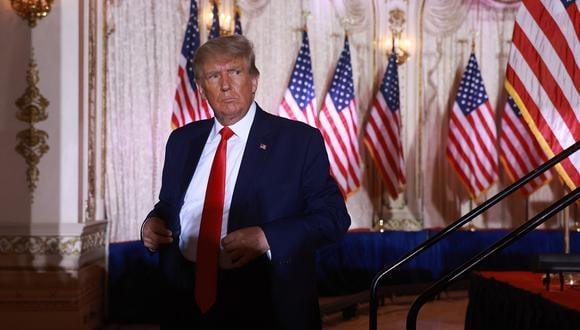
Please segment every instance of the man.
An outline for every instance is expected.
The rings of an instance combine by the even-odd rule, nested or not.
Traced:
[[[245,37],[237,35],[212,39],[198,49],[193,64],[199,89],[214,110],[215,118],[195,122],[173,131],[168,140],[159,201],[143,223],[142,234],[144,245],[152,251],[159,251],[166,298],[162,303],[162,328],[174,328],[183,323],[194,329],[317,329],[321,327],[315,278],[315,251],[319,246],[338,241],[348,229],[350,221],[343,199],[335,182],[329,174],[329,163],[320,131],[303,124],[265,113],[254,101],[259,76],[251,43]]]

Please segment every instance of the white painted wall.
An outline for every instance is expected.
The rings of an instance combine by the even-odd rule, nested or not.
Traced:
[[[0,223],[17,223],[23,225],[37,223],[79,223],[79,94],[82,86],[79,82],[80,53],[79,24],[79,9],[82,3],[78,1],[55,1],[51,12],[33,28],[13,12],[9,0],[1,0],[0,5],[0,44],[2,48],[0,55],[0,144],[0,159],[2,159],[2,169],[0,173]],[[26,128],[26,124],[17,120],[15,116],[18,109],[13,102],[24,93],[26,86],[26,68],[33,48],[38,67],[40,80],[38,85],[40,92],[50,103],[47,109],[48,119],[35,125],[48,133],[49,150],[41,159],[39,164],[40,176],[34,196],[34,203],[30,204],[25,178],[26,164],[24,160],[14,149],[17,143],[16,136],[17,132]]]

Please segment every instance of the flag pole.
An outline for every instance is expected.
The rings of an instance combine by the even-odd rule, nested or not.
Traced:
[[[385,195],[384,197],[385,189],[385,184],[380,175],[378,175],[375,171],[375,176],[378,176],[379,186],[379,208],[380,206],[379,218],[377,222],[376,222],[374,226],[376,231],[380,232],[384,232],[385,226],[384,214],[385,200]],[[392,40],[392,49],[394,52],[394,47],[395,39],[393,35]],[[378,82],[379,87],[380,89],[380,82]],[[388,196],[387,199],[389,199]]]
[[[302,15],[303,31],[307,31],[307,22],[310,17],[311,17],[312,13],[311,11],[304,8],[304,3],[303,1],[301,2],[302,6]]]
[[[478,229],[476,225],[472,222],[474,221],[470,221],[464,228],[469,231],[474,232]],[[470,213],[473,209],[473,200],[471,199],[469,199],[469,211]]]
[[[476,33],[474,29],[472,29],[471,32],[471,37],[472,35],[471,42],[471,53],[475,55],[475,39]],[[475,226],[474,221],[470,221],[465,228],[469,231],[473,232],[478,229],[476,225]],[[473,209],[473,199],[469,198],[469,210],[472,211]]]
[[[569,220],[568,222],[569,216],[569,207],[567,207],[562,211],[563,216],[564,228],[564,253],[566,254],[570,254],[570,241],[569,224]]]
[[[373,182],[379,182],[378,211],[376,213],[374,205],[372,209],[371,228],[374,231],[380,231],[381,220],[384,224],[383,211],[383,195],[384,191],[383,186],[384,184],[381,179],[377,171],[366,171],[367,175],[367,178],[371,177]],[[373,24],[373,30],[374,50],[373,56],[372,67],[373,78],[376,84],[378,79],[377,60],[377,52],[382,55],[381,53],[380,43],[377,38],[377,29],[376,24]],[[377,13],[375,1],[372,2],[373,10],[373,19],[376,23],[377,19]],[[371,161],[369,153],[367,148],[366,157],[366,165],[368,169],[368,164]],[[376,191],[376,185],[374,185],[372,190]],[[378,213],[378,219],[376,219],[377,213]],[[373,173],[370,175],[367,173]]]

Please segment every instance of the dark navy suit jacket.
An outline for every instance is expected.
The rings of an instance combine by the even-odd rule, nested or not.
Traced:
[[[269,114],[258,108],[250,131],[233,194],[228,221],[228,233],[247,226],[259,226],[263,229],[270,247],[271,258],[268,262],[268,271],[259,276],[252,271],[262,269],[251,263],[239,273],[248,275],[239,281],[240,285],[262,287],[268,282],[268,306],[272,306],[276,328],[299,329],[320,328],[320,321],[315,277],[315,249],[341,239],[350,225],[350,219],[342,196],[334,180],[329,173],[329,164],[322,136],[318,130],[304,124]],[[177,243],[180,232],[179,214],[185,194],[213,124],[213,119],[194,122],[173,131],[168,140],[159,201],[149,215],[163,218],[173,233],[174,243],[168,248],[161,250],[160,258],[163,270],[169,282],[179,283],[170,279],[177,276],[176,254],[180,254]]]

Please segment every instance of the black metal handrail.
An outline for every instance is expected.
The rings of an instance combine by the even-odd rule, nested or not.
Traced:
[[[485,259],[500,251],[507,246],[511,244],[549,219],[554,215],[566,207],[580,198],[580,187],[577,188],[523,224],[518,227],[500,240],[462,265],[451,271],[420,294],[412,304],[407,316],[407,330],[416,330],[416,323],[418,314],[421,307],[432,297],[446,288],[453,282],[477,265]]]
[[[377,296],[377,292],[380,280],[419,254],[445,237],[454,232],[497,203],[521,187],[575,152],[580,148],[580,141],[578,141],[566,149],[512,184],[460,218],[421,244],[391,265],[384,268],[373,278],[371,285],[369,307],[369,330],[377,330],[377,313],[378,307]]]

